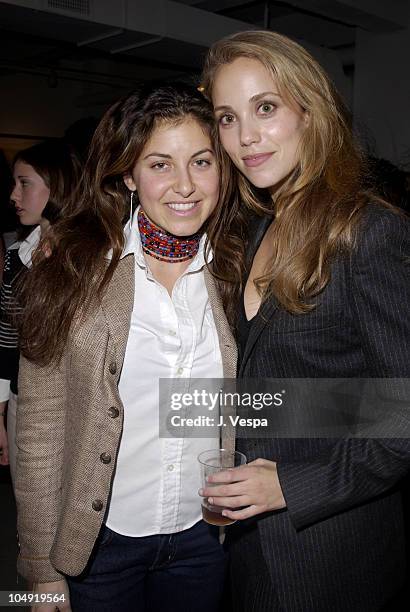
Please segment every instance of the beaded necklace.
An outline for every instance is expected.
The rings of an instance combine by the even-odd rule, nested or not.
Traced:
[[[193,258],[197,254],[201,237],[201,232],[188,237],[177,237],[155,225],[145,214],[141,207],[138,213],[138,226],[140,234],[143,252],[161,261],[165,261],[169,263],[176,263],[186,261]]]

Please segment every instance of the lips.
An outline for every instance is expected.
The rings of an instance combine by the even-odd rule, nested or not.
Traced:
[[[261,165],[269,159],[273,154],[273,152],[268,152],[270,153],[262,153],[253,155],[249,155],[242,158],[243,161],[246,167],[256,167]]]

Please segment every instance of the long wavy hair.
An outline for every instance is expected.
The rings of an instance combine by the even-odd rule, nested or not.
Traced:
[[[236,201],[237,210],[228,213],[237,214],[238,224],[232,227],[238,241],[246,247],[247,221],[243,208],[259,215],[271,215],[276,219],[272,228],[271,261],[264,275],[255,282],[264,300],[274,296],[285,309],[294,314],[306,312],[314,308],[314,299],[329,282],[331,261],[336,254],[353,246],[356,226],[370,197],[363,187],[365,168],[362,155],[353,138],[349,114],[335,88],[324,70],[305,49],[285,36],[269,31],[247,31],[230,36],[214,44],[209,51],[204,64],[202,83],[205,95],[211,100],[213,83],[221,67],[241,57],[250,58],[259,61],[273,77],[282,97],[287,103],[308,113],[309,121],[301,140],[298,165],[276,190],[271,198],[261,200],[260,195],[243,175],[237,172],[241,203]],[[223,298],[230,320],[233,321],[238,291],[246,273],[244,259],[240,260],[241,274],[226,258],[215,262],[215,274],[220,279]]]
[[[175,124],[189,118],[196,120],[209,136],[214,147],[221,174],[219,202],[209,223],[210,229],[219,223],[222,212],[221,203],[230,197],[230,187],[227,181],[228,172],[220,149],[211,105],[196,88],[182,84],[169,85],[143,84],[135,91],[112,106],[103,117],[93,137],[79,190],[73,203],[71,213],[52,226],[47,235],[47,248],[38,247],[32,270],[25,282],[22,299],[27,304],[21,328],[21,350],[25,356],[41,365],[60,360],[62,356],[73,320],[78,315],[84,316],[101,296],[118,264],[124,245],[123,226],[129,215],[129,192],[123,181],[124,175],[130,174],[145,145],[158,125],[167,122]],[[112,257],[108,263],[106,256],[111,249]],[[47,325],[44,325],[44,313],[47,313]]]

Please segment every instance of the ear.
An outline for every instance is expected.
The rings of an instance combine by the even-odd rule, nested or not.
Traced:
[[[305,110],[303,112],[303,119],[305,128],[309,127],[310,123],[310,120],[311,116],[309,111]]]
[[[136,185],[134,180],[131,174],[124,174],[123,177],[124,182],[127,187],[130,191],[136,191]]]

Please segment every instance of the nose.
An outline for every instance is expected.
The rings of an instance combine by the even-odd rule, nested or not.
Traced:
[[[257,126],[254,122],[249,119],[241,122],[240,129],[240,141],[242,146],[247,147],[255,143],[260,141],[260,136],[259,131]]]
[[[181,195],[185,198],[189,197],[195,190],[195,185],[193,181],[189,171],[186,169],[179,169],[177,173],[174,185],[174,189],[175,193],[177,193]]]
[[[10,195],[10,200],[13,202],[17,202],[20,198],[20,191],[17,185],[18,184],[15,184],[12,191]]]

